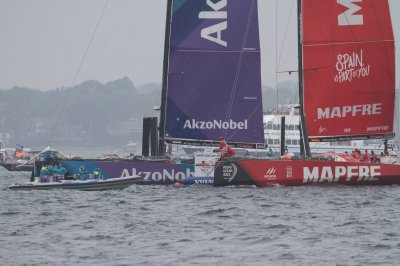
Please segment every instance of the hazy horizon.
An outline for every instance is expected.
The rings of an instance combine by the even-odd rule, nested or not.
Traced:
[[[0,89],[7,89],[17,86],[48,90],[60,87],[69,87],[87,80],[95,80],[104,83],[122,78],[126,76],[138,87],[150,83],[161,83],[165,19],[165,0],[131,0],[109,1],[93,41],[75,84],[74,79],[106,2],[97,0],[75,1],[61,0],[57,1],[45,0],[0,0],[2,8],[0,10],[0,33],[2,37],[2,44],[0,51]],[[262,85],[271,86],[286,80],[297,81],[297,75],[280,74],[276,75],[276,71],[297,70],[296,0],[259,0],[260,35],[262,54]],[[396,43],[400,43],[400,1],[390,0]],[[397,73],[396,86],[399,82],[399,52],[396,58]],[[282,54],[278,69],[276,65],[276,55]],[[285,39],[284,33],[287,25],[290,25]],[[276,9],[279,17],[276,21]]]

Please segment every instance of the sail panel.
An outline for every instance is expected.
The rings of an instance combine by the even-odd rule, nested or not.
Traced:
[[[197,142],[218,142],[222,136],[230,143],[242,143],[259,144],[264,142],[261,88],[261,71],[258,29],[257,0],[247,1],[237,0],[223,1],[211,1],[187,0],[185,1],[173,1],[180,6],[174,9],[171,27],[171,43],[169,59],[167,109],[166,114],[166,140],[186,142],[190,140]]]
[[[303,0],[303,20],[304,44],[308,45],[328,43],[355,42],[361,42],[390,40],[394,39],[389,8],[388,0],[326,0],[322,1],[318,0]]]
[[[303,50],[304,85],[304,108],[309,138],[315,140],[332,141],[350,139],[382,138],[393,137],[393,132],[395,93],[395,74],[394,43],[389,11],[387,0],[372,1],[368,0],[346,1],[329,0],[325,1],[313,0],[304,0],[303,11],[303,29],[304,33]]]

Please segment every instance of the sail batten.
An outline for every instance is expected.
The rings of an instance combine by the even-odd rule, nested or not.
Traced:
[[[303,29],[304,33],[303,48],[303,64],[305,69],[315,69],[304,73],[304,110],[310,141],[334,141],[356,139],[385,139],[393,137],[395,85],[394,38],[389,9],[388,0],[370,0],[348,1],[328,0],[324,1],[316,0],[303,0]]]
[[[185,143],[192,142],[196,145],[207,145],[218,142],[222,136],[229,143],[234,143],[255,145],[264,143],[261,87],[261,65],[258,26],[257,1],[253,0],[248,1],[236,0],[214,2],[203,0],[189,0],[183,1],[173,0],[171,27],[171,39],[169,52],[168,89],[166,101],[166,118],[165,137],[167,141],[174,143]]]

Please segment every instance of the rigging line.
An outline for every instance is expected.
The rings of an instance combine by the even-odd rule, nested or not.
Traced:
[[[381,39],[382,40],[379,40],[385,49],[384,48],[385,59],[386,57],[386,62],[390,62],[390,57],[388,53],[389,48],[391,47],[387,47],[386,42],[382,28],[382,24],[380,18],[379,20],[380,16],[377,12],[376,8],[375,3],[373,3],[374,7],[373,10],[378,22],[377,24],[379,31]],[[385,68],[388,76],[390,80],[394,80],[394,84],[395,82],[395,69],[392,73],[390,70],[388,64],[386,64]],[[387,7],[389,10],[389,19],[390,17],[390,7],[388,2],[387,1],[388,5]],[[393,43],[393,48],[394,46],[394,34],[393,36],[393,40],[390,41]],[[396,87],[393,83],[394,87],[394,93],[396,93]],[[375,92],[376,99],[377,98],[379,98],[376,96],[379,96],[377,92]],[[371,78],[369,79],[370,81],[372,87],[373,85]],[[392,33],[393,31],[393,25],[392,27]],[[395,60],[394,62],[394,68],[395,66]],[[395,129],[393,128],[392,132]],[[394,114],[393,119],[395,116]],[[395,51],[392,52],[395,53]],[[396,107],[396,102],[395,105]]]
[[[248,35],[252,17],[253,17],[254,7],[254,1],[256,0],[252,0],[251,6],[250,7],[249,14],[246,26],[245,31],[244,37],[242,42],[241,51],[239,57],[239,61],[237,66],[234,80],[233,89],[231,93],[229,102],[228,103],[228,107],[227,112],[225,118],[226,122],[231,115],[231,114],[233,106],[235,94],[236,94],[237,86],[239,79],[240,70],[242,65],[244,53],[245,53],[244,48]],[[226,128],[223,133],[223,136],[225,136],[227,132]]]
[[[280,65],[283,55],[284,48],[286,44],[286,39],[288,34],[287,34],[289,27],[293,12],[294,4],[294,0],[292,0],[292,4],[291,6],[290,13],[287,23],[285,31],[283,43],[282,48],[280,53],[278,68],[279,70]],[[277,1],[279,0],[275,0]]]
[[[279,102],[279,93],[278,74],[278,67],[279,69],[278,62],[278,0],[276,0],[275,3],[275,73],[276,91],[276,110],[278,110]]]
[[[136,23],[139,18],[139,16],[133,16],[133,18],[131,21],[131,25],[128,30],[128,34],[127,34],[119,48],[116,53],[116,56],[114,57],[116,62],[114,63],[118,63],[121,59],[121,54],[122,52],[125,48],[129,40],[132,36],[133,35],[129,33],[133,33],[138,24]],[[142,14],[142,10],[144,6],[144,1],[146,0],[141,0],[138,5],[139,5],[137,9],[136,8],[136,13]],[[113,65],[109,64],[109,67],[107,71],[106,70],[107,74],[106,76],[109,76],[110,71],[111,73],[111,68],[115,66],[116,64]]]
[[[94,32],[93,32],[90,40],[83,57],[81,61],[77,71],[74,77],[72,85],[69,89],[67,96],[59,113],[56,121],[51,133],[49,141],[51,143],[53,139],[55,131],[57,127],[60,120],[62,114],[64,110],[72,92],[73,88],[75,85],[78,77],[80,73],[82,67],[92,43],[95,35],[97,31],[104,14],[108,4],[109,0],[106,0],[102,11],[96,25]]]
[[[258,108],[254,108],[254,109],[250,115],[249,114],[248,119],[252,118],[256,113],[259,108],[261,108],[262,108],[262,103],[259,103],[257,107],[258,107]],[[235,135],[239,132],[239,129],[237,129],[228,137],[230,138],[234,136]],[[264,133],[264,128],[263,129],[263,135]],[[263,126],[264,127],[264,123]]]
[[[248,33],[250,25],[250,21],[252,17],[253,10],[254,0],[253,0],[249,11],[249,14],[244,37],[242,43],[241,50],[239,55],[239,59],[235,74],[233,89],[231,93],[229,102],[228,103],[228,108],[227,113],[225,117],[225,121],[227,121],[231,114],[233,106],[234,98],[236,93],[238,80],[239,78],[239,74],[243,59],[243,55],[244,53],[243,49],[247,40]],[[226,129],[223,135],[226,135],[227,130]]]

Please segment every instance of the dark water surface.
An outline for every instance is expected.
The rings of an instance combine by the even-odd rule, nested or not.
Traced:
[[[29,173],[8,172],[0,168],[0,265],[246,265],[400,265],[400,186],[372,187],[320,187],[216,188],[207,185],[177,188],[170,186],[134,186],[122,191],[90,192],[53,190],[49,191],[9,191],[7,185],[28,180]]]

